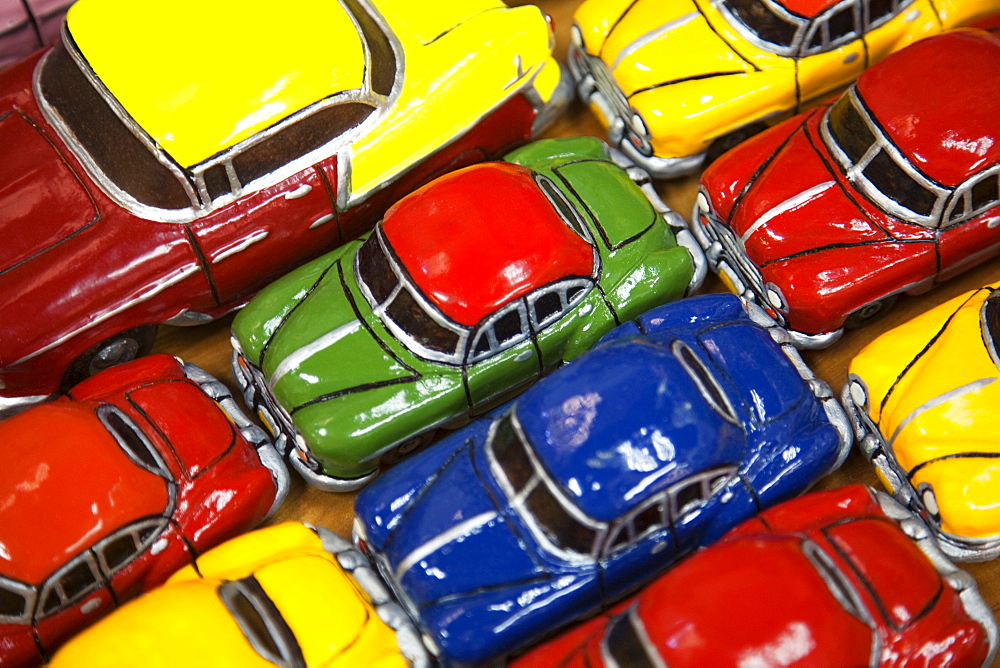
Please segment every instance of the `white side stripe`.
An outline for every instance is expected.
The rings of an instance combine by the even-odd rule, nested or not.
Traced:
[[[496,518],[498,514],[494,511],[487,511],[464,521],[441,533],[414,550],[401,561],[394,573],[395,581],[399,583],[404,575],[412,566],[438,550],[442,547],[462,537],[467,535]]]
[[[818,194],[835,185],[835,181],[831,180],[817,185],[805,191],[803,191],[784,201],[776,205],[761,216],[754,224],[750,226],[740,238],[741,242],[745,244],[748,238],[763,225],[776,217],[801,205]]]
[[[305,360],[331,346],[341,339],[358,330],[362,325],[357,319],[343,325],[321,336],[310,343],[303,346],[296,350],[281,361],[272,374],[268,382],[269,387],[273,389],[284,375],[298,368]]]

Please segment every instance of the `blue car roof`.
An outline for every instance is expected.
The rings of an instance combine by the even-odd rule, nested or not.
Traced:
[[[743,429],[714,409],[675,354],[672,336],[655,339],[631,338],[591,351],[530,390],[518,400],[515,409],[521,427],[546,470],[585,514],[597,521],[610,522],[672,484],[701,471],[725,464],[740,465],[745,458],[746,435]]]

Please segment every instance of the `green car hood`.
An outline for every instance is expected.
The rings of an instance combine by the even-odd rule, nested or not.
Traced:
[[[372,388],[388,382],[394,383],[415,381],[418,375],[413,368],[399,360],[390,347],[377,338],[382,326],[371,312],[367,303],[358,295],[347,292],[340,279],[340,272],[336,270],[327,273],[324,278],[288,315],[269,340],[263,360],[262,370],[275,397],[291,412],[318,399]]]
[[[626,96],[665,85],[705,77],[749,73],[755,71],[754,64],[744,57],[754,48],[744,42],[739,53],[711,26],[695,2],[688,0],[640,0],[630,8],[599,49],[600,57],[612,72]],[[656,22],[650,22],[651,13],[656,16]],[[735,32],[728,26],[723,26],[730,34]]]

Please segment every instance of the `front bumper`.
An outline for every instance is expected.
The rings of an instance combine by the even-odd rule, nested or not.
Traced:
[[[290,415],[276,400],[270,391],[263,373],[244,356],[237,340],[233,338],[234,351],[232,361],[233,374],[243,394],[245,403],[255,412],[275,438],[275,448],[308,484],[320,490],[332,492],[350,492],[361,488],[375,476],[376,472],[356,478],[338,478],[325,473],[321,465],[312,454],[305,440],[295,427]]]
[[[184,363],[184,372],[187,378],[199,385],[203,392],[223,410],[245,439],[254,446],[261,462],[270,472],[275,485],[275,497],[268,512],[268,516],[274,513],[287,496],[290,485],[290,475],[280,455],[264,431],[250,420],[236,402],[226,386],[201,368],[191,363]]]
[[[828,473],[840,468],[848,456],[854,439],[850,420],[828,384],[817,377],[804,361],[794,343],[794,337],[770,316],[768,312],[752,301],[745,300],[744,307],[752,321],[767,331],[772,340],[780,346],[782,351],[795,368],[799,375],[822,406],[829,421],[838,434],[838,455]]]
[[[633,121],[635,113],[605,63],[600,58],[587,54],[577,37],[570,42],[567,64],[576,86],[579,98],[598,114],[608,130],[609,141],[655,178],[673,178],[695,173],[702,167],[707,152],[681,157],[663,157],[655,155],[648,132]]]
[[[952,559],[959,561],[986,561],[1000,557],[1000,539],[967,537],[945,532],[941,527],[941,521],[934,492],[930,487],[919,489],[914,487],[908,475],[896,458],[892,448],[865,409],[869,400],[867,388],[863,380],[855,374],[850,374],[841,396],[842,403],[845,407],[860,450],[875,468],[881,481],[898,503],[920,518],[933,534],[941,550]]]
[[[760,306],[780,325],[785,328],[794,345],[802,349],[825,348],[843,336],[843,328],[823,333],[805,333],[786,328],[788,324],[784,315],[774,307],[769,298],[767,286],[759,269],[747,255],[733,231],[711,212],[706,195],[702,192],[698,196],[691,218],[691,232],[703,250],[708,264],[732,292]]]

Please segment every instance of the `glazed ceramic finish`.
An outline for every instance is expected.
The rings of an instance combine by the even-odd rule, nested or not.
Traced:
[[[779,345],[785,334],[758,309],[730,294],[692,297],[654,310],[610,332],[600,345],[538,383],[492,419],[480,419],[387,472],[360,493],[356,501],[355,540],[371,557],[429,640],[429,647],[444,662],[483,664],[510,654],[574,619],[593,613],[657,575],[683,554],[707,544],[759,510],[800,493],[843,461],[851,444],[846,418],[827,386],[812,375],[789,344]]]
[[[27,56],[34,51],[58,38],[63,18],[72,0],[1,0],[0,5],[0,68],[6,67]]]
[[[482,413],[587,348],[612,327],[652,307],[677,298],[700,279],[692,254],[701,256],[696,243],[679,246],[663,215],[687,235],[679,216],[666,210],[650,188],[642,189],[611,158],[601,140],[591,137],[539,141],[506,156],[506,163],[487,163],[448,174],[394,205],[372,235],[315,260],[269,286],[238,314],[233,326],[237,377],[246,388],[247,402],[259,410],[295,466],[314,485],[339,492],[358,487],[370,478],[383,456],[429,429]],[[633,168],[635,178],[649,178]]]
[[[1000,118],[983,99],[1000,100],[1000,36],[977,30],[965,29],[920,41],[871,68],[835,103],[793,118],[736,148],[706,170],[691,224],[711,263],[734,291],[756,301],[793,332],[800,346],[826,346],[840,335],[843,327],[863,324],[889,305],[898,292],[918,293],[996,255],[1000,247]]]
[[[869,0],[725,0],[721,2],[686,0],[623,2],[619,0],[588,0],[578,8],[568,62],[581,96],[608,129],[611,141],[656,177],[671,177],[696,171],[717,142],[729,145],[769,123],[797,112],[850,84],[865,68],[914,41],[1000,10],[998,0],[873,2]]]
[[[894,507],[888,517],[873,494],[859,484],[828,492],[818,492],[779,505],[740,525],[708,549],[696,554],[644,589],[640,594],[521,657],[511,666],[689,666],[753,664],[791,666],[845,665],[864,666],[991,665],[998,633],[986,603],[980,598],[971,577],[953,567],[924,532],[911,542],[912,524],[920,522]],[[739,624],[732,623],[733,611],[739,611]]]
[[[14,666],[38,665],[70,635],[111,611],[115,606],[159,584],[206,549],[255,526],[280,503],[288,489],[288,472],[261,429],[252,425],[222,385],[200,370],[166,355],[157,355],[106,371],[73,388],[68,395],[0,422],[0,440],[4,449],[0,483],[6,497],[0,508],[0,664]]]
[[[168,668],[191,663],[223,667],[301,666],[395,668],[427,668],[430,662],[413,625],[351,544],[326,530],[291,522],[248,533],[229,541],[199,557],[195,565],[180,569],[161,587],[122,608],[79,635],[60,650],[50,664],[53,668],[86,666],[121,667],[145,666]]]
[[[877,468],[881,480],[897,499],[922,517],[936,533],[943,550],[956,559],[985,560],[1000,555],[1000,512],[997,508],[1000,489],[995,463],[999,450],[1000,419],[994,409],[999,399],[997,345],[1000,335],[1000,293],[990,286],[955,298],[880,336],[855,356],[850,367],[850,378],[842,399],[849,408],[862,450]]]
[[[0,133],[9,151],[0,174],[0,216],[7,241],[0,266],[0,409],[59,390],[69,364],[103,341],[114,342],[135,327],[204,322],[244,303],[255,291],[290,268],[369,230],[387,206],[439,172],[497,156],[526,140],[559,110],[569,94],[550,55],[552,35],[544,16],[535,7],[507,8],[501,2],[450,2],[421,17],[405,2],[306,2],[276,16],[271,2],[234,0],[214,3],[83,0],[68,14],[65,42],[0,74]],[[343,48],[329,49],[330,35],[340,35]],[[219,34],[217,25],[238,26]]]

